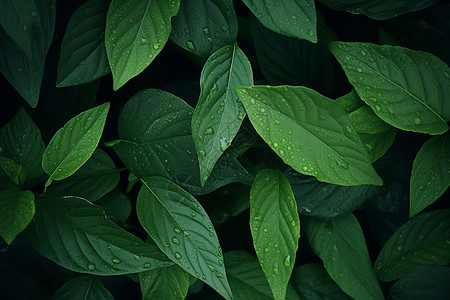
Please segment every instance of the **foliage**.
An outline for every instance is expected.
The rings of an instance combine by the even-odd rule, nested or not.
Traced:
[[[446,1],[332,0],[88,0],[68,1],[44,0],[0,1],[0,81],[2,90],[0,116],[0,299],[214,299],[445,299],[449,294],[450,210],[447,199],[450,182],[450,67],[450,6]]]

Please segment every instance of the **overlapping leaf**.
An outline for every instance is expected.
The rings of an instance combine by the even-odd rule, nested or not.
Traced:
[[[197,151],[200,168],[200,177],[202,186],[205,184],[217,161],[223,153],[230,145],[237,133],[245,116],[245,111],[234,90],[235,86],[251,86],[253,83],[253,78],[251,66],[247,58],[237,44],[233,44],[222,48],[217,51],[208,59],[203,68],[200,81],[201,89],[201,93],[192,117],[192,132],[195,145]]]
[[[389,281],[399,279],[407,274],[418,265],[424,264],[435,265],[445,265],[450,263],[450,209],[443,209],[430,212],[419,215],[410,220],[396,231],[383,247],[375,263],[375,270],[378,278],[383,281]]]
[[[102,282],[98,278],[94,276],[83,276],[74,278],[68,281],[62,286],[58,289],[52,297],[52,300],[74,300],[78,299],[89,300],[114,300],[114,298],[108,290],[104,287]]]
[[[156,246],[145,244],[138,238],[118,226],[106,218],[102,208],[78,197],[63,197],[59,198],[49,198],[39,199],[36,203],[36,215],[27,232],[27,237],[34,248],[44,256],[65,268],[76,272],[100,275],[118,275],[142,272],[150,269],[168,266],[172,264]]]
[[[149,177],[142,180],[143,184],[138,196],[136,208],[139,221],[158,246],[171,260],[179,265],[187,272],[208,284],[226,299],[232,299],[231,291],[226,277],[221,248],[214,228],[208,216],[198,201],[187,192],[170,181],[162,177]]]
[[[118,89],[131,79],[143,71],[154,59],[161,52],[169,37],[171,29],[171,18],[177,14],[181,0],[124,0],[112,0],[107,15],[105,35],[105,45],[110,67],[113,75],[114,85],[114,90]]]
[[[344,70],[350,82],[355,88],[362,100],[366,102],[382,120],[399,129],[430,134],[440,134],[449,130],[446,122],[450,120],[450,102],[445,100],[450,96],[450,68],[443,62],[436,57],[428,53],[410,50],[405,48],[389,46],[382,46],[366,43],[355,43],[333,42],[330,48]]]
[[[104,210],[107,218],[117,223],[122,223],[126,221],[130,215],[132,209],[130,199],[126,195],[116,188],[101,198],[101,199],[97,200],[95,204],[101,206]]]
[[[173,265],[171,266],[152,270],[144,272],[138,273],[142,296],[142,300],[163,299],[183,300],[185,299],[190,285],[189,274],[185,272],[182,268],[177,265]]]
[[[275,87],[265,86],[257,86],[249,88],[241,87],[236,88],[237,93],[243,104],[255,129],[272,149],[277,153],[284,162],[300,173],[314,176],[320,181],[346,186],[366,184],[381,185],[382,181],[371,165],[369,156],[353,126],[342,108],[331,100],[310,89],[303,87],[279,86]]]
[[[62,41],[60,57],[58,67],[57,87],[62,87],[82,84],[93,81],[111,72],[110,70],[106,54],[104,35],[107,11],[110,3],[108,0],[90,0],[79,7],[72,16],[67,27],[66,32]]]

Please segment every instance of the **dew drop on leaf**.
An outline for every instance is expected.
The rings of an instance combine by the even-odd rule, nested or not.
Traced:
[[[414,118],[414,122],[417,126],[418,125],[422,124],[423,121],[422,120],[420,117],[416,117]]]
[[[117,257],[113,257],[112,260],[112,261],[114,264],[118,264],[122,262],[122,260],[121,259]]]
[[[93,263],[89,263],[87,266],[88,270],[93,271],[96,269],[96,265]]]
[[[178,261],[179,260],[183,257],[182,256],[179,252],[175,252],[175,257]]]
[[[172,238],[172,242],[177,245],[181,244],[180,243],[180,242],[175,236],[173,237]]]
[[[287,255],[284,260],[284,264],[287,268],[288,267],[291,265],[291,259],[290,255]]]
[[[176,233],[180,233],[183,231],[177,226],[173,228],[174,232]]]

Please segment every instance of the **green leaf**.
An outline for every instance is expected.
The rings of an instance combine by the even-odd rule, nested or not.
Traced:
[[[34,2],[37,8],[36,15],[40,17],[40,27],[33,26],[27,30],[31,30],[31,51],[33,55],[32,59],[25,54],[10,38],[0,26],[0,30],[0,59],[0,70],[11,84],[17,91],[29,104],[33,108],[37,106],[45,65],[45,61],[47,53],[52,41],[55,25],[56,0],[42,0]]]
[[[226,275],[221,248],[214,228],[208,216],[198,201],[187,192],[170,181],[162,177],[149,177],[142,180],[143,185],[138,195],[136,209],[139,221],[158,246],[171,260],[179,265],[187,272],[208,284],[226,299],[233,299]]]
[[[122,142],[112,147],[130,171],[140,178],[152,176],[163,176],[176,183],[194,194],[202,194],[207,193],[231,182],[240,182],[251,184],[252,178],[235,159],[224,155],[218,161],[205,187],[201,189],[199,167],[194,143],[191,133],[191,121],[193,109],[181,99],[165,91],[153,89],[148,89],[140,92],[133,96],[125,105],[119,118],[118,131]]]
[[[450,295],[450,287],[448,283],[450,282],[450,267],[436,266],[422,265],[424,266],[418,266],[411,272],[392,286],[389,291],[393,299],[396,300],[406,299],[413,300],[427,299],[442,300],[448,299],[448,295]]]
[[[362,230],[357,219],[351,213],[341,217],[324,220],[316,218],[307,218],[304,225],[305,231],[308,239],[314,252],[323,260],[324,266],[328,273],[344,292],[353,298],[358,299],[384,299],[384,298],[374,272],[367,248]]]
[[[295,268],[292,277],[292,283],[301,296],[305,300],[348,300],[352,298],[345,294],[327,273],[323,266],[321,264],[313,263],[309,263]]]
[[[136,76],[144,70],[162,50],[168,39],[171,31],[171,18],[177,14],[181,0],[112,0],[107,15],[105,35],[105,45],[110,67],[113,75],[114,86],[114,90],[117,90],[132,78]]]
[[[279,1],[257,0],[242,0],[264,26],[276,32],[284,35],[301,39],[305,39],[315,43],[317,42],[316,21],[316,15],[315,4],[313,0],[283,0]]]
[[[74,13],[69,21],[61,46],[61,52],[58,65],[57,80],[57,87],[61,87],[84,84],[95,80],[105,75],[110,73],[110,70],[106,54],[104,33],[105,29],[106,17],[110,2],[107,0],[90,0],[79,7]]]
[[[443,62],[436,57],[428,53],[410,50],[405,48],[390,46],[382,46],[366,43],[355,43],[333,42],[330,47],[331,52],[335,55],[345,72],[350,82],[355,88],[362,100],[366,102],[382,120],[399,129],[423,133],[436,134],[441,134],[449,130],[446,122],[450,120],[450,102],[444,100],[450,97],[450,68]]]
[[[12,38],[15,44],[31,59],[33,55],[32,48],[33,33],[32,28],[36,27],[38,30],[41,25],[41,21],[38,8],[34,0],[12,1],[14,0],[5,0],[0,2],[0,24],[8,35]]]
[[[66,196],[64,195],[78,196],[89,200],[90,201],[95,201],[99,199],[116,187],[120,178],[119,172],[115,167],[114,163],[110,157],[102,149],[96,149],[91,158],[76,172],[71,176],[61,181],[54,182],[47,190],[48,195]]]
[[[126,195],[116,188],[95,202],[95,204],[101,206],[104,210],[107,218],[117,223],[124,223],[129,217],[132,209],[130,199]]]
[[[293,192],[288,181],[280,171],[275,170],[266,169],[258,172],[250,192],[250,226],[255,250],[262,268],[270,286],[275,299],[285,299],[287,285],[293,269],[296,257],[296,252],[298,248],[298,240],[300,237],[300,222],[297,210],[297,205],[295,201]]]
[[[250,63],[245,55],[236,43],[222,48],[216,52],[208,59],[203,68],[200,81],[201,91],[200,97],[192,117],[192,132],[200,166],[200,177],[202,186],[204,186],[217,161],[223,153],[230,145],[237,133],[245,116],[245,111],[234,90],[235,86],[249,86],[253,85],[253,77]]]
[[[185,300],[190,284],[190,275],[177,265],[173,265],[171,266],[139,273],[139,280],[142,293],[142,300],[162,299]]]
[[[264,300],[273,299],[270,287],[264,275],[264,273],[256,258],[246,252],[238,250],[232,251],[224,254],[226,268],[227,268],[228,279],[235,299],[244,300],[250,300],[259,299]],[[288,285],[286,296],[286,300],[298,300],[299,298],[292,286]]]
[[[444,209],[421,214],[415,217],[399,228],[384,245],[375,263],[377,277],[383,281],[389,281],[399,279],[406,275],[416,266],[421,264],[438,265],[445,265],[450,263],[450,209]]]
[[[413,217],[425,208],[433,203],[447,190],[450,185],[450,138],[446,135],[434,137],[425,142],[417,154],[413,162],[410,187],[410,209],[409,216]]]
[[[371,18],[378,20],[384,20],[393,18],[397,16],[408,12],[417,11],[433,5],[440,0],[414,0],[402,1],[380,0],[319,0],[320,2],[329,7],[336,10],[344,10],[356,14],[364,14]]]
[[[366,184],[381,185],[382,181],[373,168],[370,162],[370,158],[354,128],[342,108],[331,100],[310,89],[303,87],[281,86],[274,87],[268,86],[255,86],[250,88],[240,87],[235,89],[242,102],[253,125],[258,133],[266,142],[280,157],[284,162],[300,173],[316,177],[320,181],[346,186]]]
[[[204,1],[192,0],[182,0],[178,14],[173,18],[172,23],[173,28],[171,34],[171,40],[184,49],[202,57],[207,57],[224,46],[229,45],[234,43],[236,39],[238,28],[237,18],[233,6],[232,0],[208,0]]]
[[[15,185],[21,185],[21,183],[25,181],[26,175],[25,170],[13,160],[9,158],[5,157],[0,157],[0,167],[3,171],[8,177]]]
[[[102,282],[98,278],[94,276],[83,276],[74,278],[68,281],[55,292],[51,299],[54,300],[76,300],[80,299],[87,300],[114,300],[114,298],[108,290],[104,287]]]
[[[64,127],[58,130],[53,137],[44,152],[42,160],[42,169],[50,176],[50,180],[62,180],[72,175],[91,157],[95,150],[102,134],[109,108],[109,103],[106,103],[81,113],[74,117],[65,124]]]
[[[7,244],[11,244],[15,237],[26,228],[33,218],[35,211],[34,194],[30,191],[12,190],[9,189],[0,191],[0,236],[4,239]]]
[[[43,174],[43,171],[41,165],[42,155],[45,147],[39,129],[23,108],[21,108],[12,120],[11,120],[0,129],[0,156],[12,159],[15,163],[20,168],[18,174],[22,174],[25,176],[25,180],[22,178],[21,184],[28,183],[27,186],[39,183]]]
[[[102,208],[78,197],[65,196],[67,197],[38,199],[36,203],[36,215],[27,232],[27,237],[33,247],[44,256],[65,268],[75,272],[99,275],[118,275],[142,272],[150,269],[164,267],[172,264],[156,246],[145,244],[140,239],[124,230],[106,218]]]
[[[349,186],[342,186],[319,182],[313,177],[302,175],[290,169],[285,171],[285,175],[290,183],[298,206],[298,211],[305,215],[325,218],[336,217],[351,212],[361,207],[366,201],[371,199],[376,195],[380,193],[381,188],[371,185]]]

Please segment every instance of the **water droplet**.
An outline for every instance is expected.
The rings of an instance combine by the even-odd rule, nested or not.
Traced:
[[[255,104],[255,100],[253,99],[251,99],[250,102],[251,104]]]
[[[402,250],[402,246],[398,246],[397,249],[397,251],[401,251]]]
[[[284,156],[285,154],[286,153],[282,150],[279,151],[280,156]]]
[[[143,267],[147,269],[151,268],[151,263],[149,262],[147,262],[143,264]]]
[[[173,229],[175,233],[180,233],[183,231],[179,228],[181,227],[175,226],[177,227],[173,227],[175,228]]]
[[[137,255],[134,255],[134,259],[138,261],[140,261],[141,260],[141,256]]]
[[[196,217],[196,213],[194,212],[192,212],[191,215],[192,217]]]
[[[368,144],[365,144],[365,147],[369,150],[367,151],[371,151],[373,149],[372,145]]]
[[[223,27],[222,25],[221,30],[224,32],[228,31],[228,28],[224,26]]]
[[[290,255],[289,255],[285,257],[284,261],[284,265],[287,267],[289,267],[291,264],[291,259]]]
[[[182,256],[179,252],[175,252],[174,254],[176,259],[179,260],[183,257]]]
[[[93,271],[96,269],[96,265],[93,263],[89,263],[87,266],[88,270]]]
[[[363,50],[362,49],[361,54],[362,56],[366,56],[366,52]]]
[[[302,167],[303,171],[307,171],[308,170],[307,166],[304,166]]]
[[[153,47],[156,51],[157,50],[160,48],[160,44],[156,43],[153,45]]]
[[[450,79],[450,75],[449,72],[445,71],[444,72],[445,77],[448,81]]]
[[[358,67],[357,70],[358,73],[362,73],[363,70],[362,69]]]
[[[191,50],[191,51],[195,51],[196,48],[193,42],[191,41],[187,41],[186,44],[187,48]]]
[[[180,242],[175,236],[173,237],[172,238],[172,242],[177,245],[181,244],[180,243]]]
[[[200,150],[199,153],[200,157],[203,158],[206,156],[206,151],[204,150]]]
[[[279,271],[278,266],[275,266],[273,269],[273,273],[274,275],[278,275]]]
[[[202,207],[198,205],[197,208],[198,211],[201,211],[202,209]]]
[[[314,33],[311,29],[311,31],[309,31],[308,35],[310,36],[308,37],[312,37],[314,34]]]
[[[350,135],[352,133],[352,129],[351,126],[347,125],[345,125],[346,132],[347,131]]]
[[[209,28],[208,27],[204,27],[203,30],[202,30],[205,35],[209,35],[210,33]]]
[[[375,109],[378,111],[381,111],[381,107],[379,105],[375,105]]]
[[[291,226],[294,227],[296,226],[296,223],[293,219],[291,222]]]
[[[296,15],[292,15],[291,17],[294,21],[295,19],[296,21],[297,17]]]
[[[265,228],[262,230],[266,233],[269,231],[267,230],[269,229]]]
[[[417,126],[418,125],[422,124],[423,121],[422,120],[420,117],[416,117],[414,118],[414,122]]]
[[[209,265],[208,266],[212,273],[213,271],[214,273],[215,269],[213,266]]]
[[[261,108],[260,111],[261,113],[265,113],[265,109],[263,108]]]
[[[205,135],[209,135],[214,133],[213,127],[212,129],[211,127],[207,129],[206,128]]]
[[[116,30],[112,30],[112,34],[115,34],[113,35],[117,34],[117,31]]]
[[[122,262],[122,260],[121,259],[117,257],[113,257],[112,260],[112,261],[114,264],[118,264]]]

